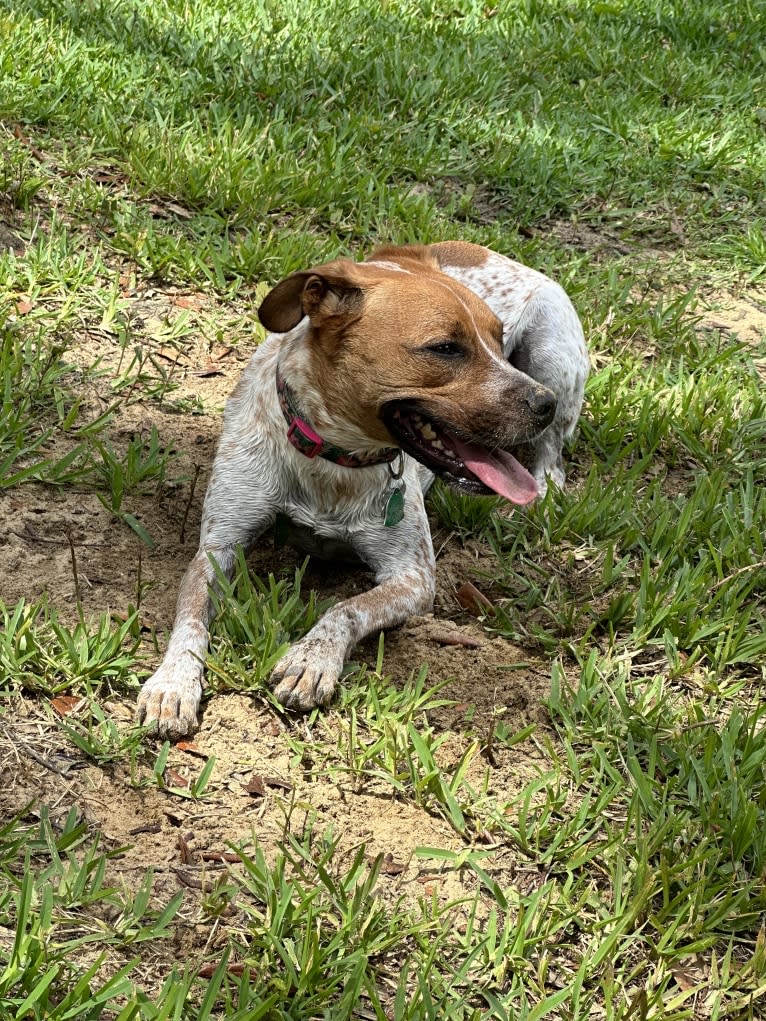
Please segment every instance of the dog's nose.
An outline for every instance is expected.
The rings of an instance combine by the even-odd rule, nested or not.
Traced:
[[[553,419],[557,405],[557,399],[553,392],[543,387],[536,387],[530,391],[526,397],[526,402],[535,416],[541,420],[545,425],[549,424]]]

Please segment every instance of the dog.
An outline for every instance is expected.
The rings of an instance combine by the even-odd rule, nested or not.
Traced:
[[[496,493],[522,507],[544,492],[549,481],[564,486],[563,442],[572,435],[580,414],[589,362],[581,323],[565,291],[548,277],[481,246],[452,240],[431,245],[383,246],[362,263],[341,258],[288,276],[268,293],[257,314],[270,335],[257,349],[229,399],[203,511],[200,545],[180,585],[175,621],[164,658],[138,695],[138,719],[164,738],[178,739],[196,730],[217,568],[230,578],[239,546],[248,547],[282,515],[291,519],[291,542],[312,553],[349,549],[375,572],[375,588],[335,604],[281,659],[271,675],[278,701],[303,711],[331,700],[350,649],[362,638],[432,610],[435,591],[435,558],[423,497],[435,475],[462,493]],[[526,450],[527,468],[511,451]]]

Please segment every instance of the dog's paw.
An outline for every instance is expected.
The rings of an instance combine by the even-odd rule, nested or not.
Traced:
[[[550,484],[561,490],[565,488],[566,477],[562,458],[560,455],[557,459],[549,459],[534,466],[532,474],[537,484],[538,490],[538,496],[540,499],[544,497]]]
[[[343,658],[331,642],[321,639],[307,637],[290,648],[278,663],[271,676],[275,696],[281,703],[290,708],[308,710],[318,705],[327,704],[333,696],[343,665]]]
[[[550,484],[561,490],[565,488],[566,475],[561,444],[560,442],[546,442],[544,433],[544,440],[539,443],[530,470],[538,486],[538,494],[541,499],[545,495]]]
[[[197,729],[197,714],[201,697],[201,677],[198,669],[187,664],[183,667],[177,664],[167,666],[163,664],[152,677],[147,680],[140,691],[137,702],[137,719],[140,724],[147,726],[161,738],[173,741],[189,736]]]

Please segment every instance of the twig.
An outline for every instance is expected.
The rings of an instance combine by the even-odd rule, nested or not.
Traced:
[[[737,569],[716,583],[711,587],[711,591],[714,591],[736,577],[743,573],[761,568],[766,568],[766,558],[762,558],[761,560],[755,563],[743,566]]]
[[[51,761],[25,745],[21,744],[17,744],[18,749],[25,755],[51,771],[56,773],[65,778],[72,766],[68,766],[66,769],[62,769]]]
[[[194,474],[191,483],[189,495],[184,511],[181,526],[179,539],[182,545],[185,540],[185,530],[188,517],[194,496],[197,483],[201,468],[200,464],[194,464]]]
[[[74,579],[75,593],[78,610],[82,608],[82,603],[77,566],[75,548],[71,533],[71,529],[67,526],[66,535],[69,547],[73,574]]]
[[[157,822],[156,823],[144,824],[136,826],[128,831],[129,835],[137,835],[147,833],[155,834],[161,832],[161,823]]]
[[[465,635],[459,632],[436,632],[426,636],[432,641],[438,644],[453,646],[460,646],[469,649],[477,649],[483,647],[483,642],[470,636]]]

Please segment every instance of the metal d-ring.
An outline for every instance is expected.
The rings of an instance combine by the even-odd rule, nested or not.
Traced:
[[[398,481],[403,475],[405,466],[404,463],[404,452],[400,450],[398,453],[398,458],[399,466],[397,470],[394,470],[393,465],[395,460],[387,463],[387,468],[392,481]]]

